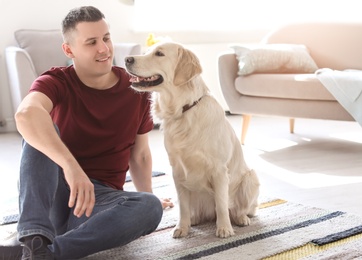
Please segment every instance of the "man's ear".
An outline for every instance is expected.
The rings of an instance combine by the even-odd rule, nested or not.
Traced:
[[[74,58],[74,56],[71,50],[71,48],[69,44],[67,43],[63,43],[62,46],[63,51],[68,58]]]
[[[174,85],[177,86],[184,84],[191,80],[196,76],[200,74],[201,74],[202,70],[199,60],[196,56],[195,54],[188,50],[183,48],[179,48],[178,53],[178,62],[175,70],[174,79]]]

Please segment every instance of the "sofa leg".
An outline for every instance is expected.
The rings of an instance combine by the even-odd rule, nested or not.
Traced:
[[[293,134],[294,132],[294,127],[295,119],[294,118],[290,118],[289,120],[290,132],[291,133]]]
[[[250,121],[251,117],[251,115],[243,115],[242,118],[242,127],[241,140],[241,144],[244,145],[246,136]]]

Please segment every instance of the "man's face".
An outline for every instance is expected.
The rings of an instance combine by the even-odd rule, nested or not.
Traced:
[[[102,74],[110,72],[113,62],[113,45],[110,37],[109,28],[105,20],[101,20],[96,22],[82,22],[77,25],[75,30],[72,34],[70,42],[68,44],[75,67],[78,72],[89,74]]]

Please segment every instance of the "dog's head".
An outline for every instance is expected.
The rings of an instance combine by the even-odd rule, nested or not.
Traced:
[[[202,71],[199,61],[196,55],[179,44],[168,42],[166,43],[161,43],[153,45],[144,55],[129,56],[125,58],[126,71],[131,75],[132,87],[139,91],[160,91],[165,86],[179,86],[185,84],[201,73]]]

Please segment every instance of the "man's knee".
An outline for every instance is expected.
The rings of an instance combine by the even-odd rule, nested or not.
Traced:
[[[145,193],[140,193],[143,207],[143,217],[147,215],[147,220],[150,226],[154,226],[153,230],[155,230],[159,224],[162,218],[163,212],[162,204],[161,203],[160,199],[153,194],[144,192]]]

